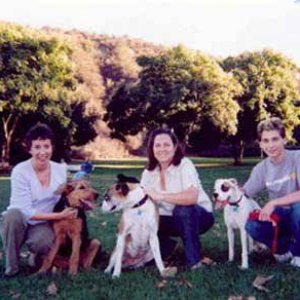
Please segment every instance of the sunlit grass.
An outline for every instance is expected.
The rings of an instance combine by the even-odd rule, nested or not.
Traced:
[[[299,271],[286,264],[277,264],[268,256],[250,255],[250,269],[245,271],[239,270],[240,258],[240,247],[239,238],[237,234],[236,261],[232,263],[227,263],[227,246],[226,231],[223,219],[222,212],[216,212],[216,222],[212,229],[202,237],[203,254],[219,263],[215,266],[207,266],[194,272],[185,269],[182,263],[183,257],[183,252],[180,246],[177,252],[177,265],[180,271],[175,278],[168,281],[162,289],[155,286],[160,280],[156,267],[152,266],[137,270],[123,273],[119,280],[112,280],[109,276],[105,275],[103,271],[108,262],[108,255],[112,250],[115,243],[117,226],[120,214],[111,215],[102,213],[99,208],[90,214],[88,219],[90,235],[100,239],[106,254],[100,264],[93,269],[87,272],[80,271],[74,279],[64,272],[37,278],[30,276],[30,271],[26,264],[26,259],[22,258],[21,263],[21,275],[11,280],[0,279],[0,299],[109,299],[206,299],[228,299],[231,295],[247,297],[253,296],[257,299],[299,299],[300,291],[299,278]],[[210,196],[214,182],[216,178],[235,177],[243,184],[251,171],[251,165],[236,167],[230,164],[226,165],[227,160],[218,159],[219,167],[197,168],[204,188]],[[101,198],[105,191],[115,180],[117,173],[122,173],[140,178],[142,171],[141,167],[125,169],[121,168],[96,168],[91,177],[92,185],[100,192]],[[260,292],[253,287],[252,283],[258,273],[265,275],[275,275],[272,280],[267,286],[270,292]],[[0,198],[0,210],[4,210],[8,203],[9,195],[9,180],[0,180],[0,187],[1,191]],[[47,287],[54,282],[58,289],[56,296],[49,296],[46,291]],[[0,272],[3,273],[4,267],[3,257],[0,261]],[[115,165],[126,165],[116,161]],[[211,164],[215,159],[206,161]],[[200,163],[205,163],[204,158]],[[262,203],[265,198],[261,198]]]

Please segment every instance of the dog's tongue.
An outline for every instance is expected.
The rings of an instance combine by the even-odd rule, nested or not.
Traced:
[[[89,201],[83,200],[85,199],[80,199],[80,200],[84,205],[84,209],[87,210],[91,210],[96,208],[96,204]]]

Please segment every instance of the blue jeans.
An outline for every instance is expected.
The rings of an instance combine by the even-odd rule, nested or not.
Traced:
[[[278,229],[277,254],[283,254],[289,251],[295,256],[300,256],[300,202],[289,207],[280,207],[275,209],[274,211],[279,217]],[[251,237],[256,240],[264,244],[272,250],[272,245],[275,231],[273,226],[272,226],[271,222],[264,221],[248,220],[246,224],[246,230]]]
[[[175,244],[175,241],[170,239],[171,236],[177,237],[181,237],[184,247],[185,258],[186,264],[190,267],[199,262],[201,258],[201,244],[199,239],[199,235],[205,233],[214,223],[214,215],[198,205],[182,206],[177,205],[173,211],[173,216],[160,216],[160,220],[158,236],[160,241],[160,245],[162,256],[165,257],[171,244]]]

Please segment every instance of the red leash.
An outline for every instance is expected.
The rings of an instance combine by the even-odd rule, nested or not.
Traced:
[[[280,219],[278,215],[277,214],[273,212],[270,217],[270,218],[273,222],[274,230],[274,235],[272,245],[272,252],[273,254],[277,253],[278,241],[278,234],[279,230],[278,225]],[[250,212],[249,217],[249,219],[255,221],[259,221],[259,217],[260,211],[259,209],[255,209],[254,211]]]

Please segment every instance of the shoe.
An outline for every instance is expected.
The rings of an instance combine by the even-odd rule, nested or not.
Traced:
[[[274,254],[274,257],[276,261],[281,263],[286,262],[293,258],[293,256],[291,252],[289,251],[283,254]]]
[[[195,264],[190,268],[192,272],[193,271],[194,271],[202,267],[202,264],[200,260],[199,262]]]
[[[291,261],[290,264],[295,267],[300,267],[300,257],[298,256],[294,256]]]
[[[7,279],[13,278],[17,276],[19,273],[19,271],[17,271],[12,273],[10,272],[8,273],[4,273],[3,277]]]

